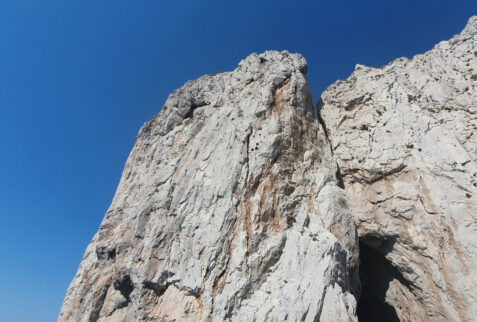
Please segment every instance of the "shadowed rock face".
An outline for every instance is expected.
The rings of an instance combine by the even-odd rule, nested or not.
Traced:
[[[358,65],[350,78],[333,84],[323,94],[316,111],[305,77],[307,67],[302,55],[270,51],[260,55],[252,54],[232,72],[206,76],[190,82],[171,93],[160,113],[142,127],[127,162],[114,199],[98,231],[91,242],[65,297],[58,321],[166,321],[170,320],[211,321],[262,321],[266,320],[337,321],[472,321],[477,314],[477,216],[477,17],[473,17],[462,33],[411,60],[399,59],[379,69]]]
[[[359,270],[361,286],[361,293],[357,307],[357,315],[360,322],[379,322],[383,321],[392,322],[399,321],[396,311],[391,305],[386,302],[386,294],[392,281],[402,281],[403,279],[399,272],[388,262],[382,254],[361,242],[360,245],[360,265]]]
[[[402,58],[378,69],[358,65],[352,75],[346,80],[336,82],[323,93],[321,103],[321,116],[325,122],[334,155],[339,165],[346,190],[357,225],[359,236],[365,246],[385,256],[385,260],[401,274],[405,281],[404,285],[397,278],[391,281],[385,295],[385,302],[394,308],[401,321],[473,321],[477,315],[477,187],[477,19],[473,16],[461,34],[440,43],[431,50],[410,60]]]
[[[356,301],[352,293],[358,291],[357,259],[358,253],[356,230],[345,193],[337,184],[337,167],[319,120],[305,77],[306,63],[301,55],[270,51],[260,55],[252,54],[232,72],[202,77],[185,85],[171,94],[161,112],[142,127],[124,170],[116,195],[99,229],[87,249],[77,274],[68,290],[60,316],[59,321],[214,320],[298,320],[311,321],[321,319],[355,320]]]

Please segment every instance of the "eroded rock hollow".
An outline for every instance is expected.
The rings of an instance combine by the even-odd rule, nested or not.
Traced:
[[[306,80],[307,64],[301,55],[273,51],[249,55],[234,71],[201,77],[172,92],[160,113],[142,127],[124,169],[118,189],[98,231],[91,242],[65,297],[58,321],[283,321],[417,321],[471,321],[477,314],[476,246],[477,214],[477,104],[477,20],[474,16],[461,34],[412,59],[399,59],[380,69],[358,66],[349,79],[331,85],[315,106]]]

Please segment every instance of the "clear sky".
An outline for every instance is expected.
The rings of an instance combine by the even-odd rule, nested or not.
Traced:
[[[378,67],[398,57],[410,57],[430,49],[437,43],[461,31],[470,16],[477,13],[477,1],[418,1],[342,1],[338,0],[292,1],[227,1],[169,1],[75,0],[43,1],[5,0],[0,3],[0,304],[0,321],[55,321],[68,285],[73,277],[86,247],[99,225],[112,199],[126,159],[141,125],[159,111],[170,92],[188,80],[205,74],[231,70],[250,53],[273,49],[303,53],[309,64],[308,78],[315,100],[328,85],[349,75],[357,63]]]

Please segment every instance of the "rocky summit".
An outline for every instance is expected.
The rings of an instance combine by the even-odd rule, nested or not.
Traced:
[[[273,51],[249,55],[234,71],[201,77],[172,92],[159,113],[142,127],[126,164],[114,199],[86,252],[64,300],[58,321],[441,321],[473,321],[477,315],[477,70],[477,17],[472,17],[462,33],[411,59],[400,58],[379,69],[358,65],[351,76],[330,86],[315,105],[306,80],[307,65],[302,55]]]

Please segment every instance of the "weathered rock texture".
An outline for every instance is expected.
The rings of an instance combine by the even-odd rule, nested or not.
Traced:
[[[232,72],[202,77],[185,85],[171,94],[161,112],[142,127],[124,170],[116,195],[97,233],[88,247],[78,271],[68,291],[59,317],[59,321],[226,320],[260,321],[267,320],[355,320],[356,301],[353,294],[359,292],[357,273],[358,250],[356,230],[344,190],[338,187],[337,168],[316,111],[305,77],[307,66],[301,55],[284,52],[267,52],[261,55],[252,54]]]
[[[352,321],[358,319],[384,321],[473,321],[477,315],[477,90],[477,17],[473,17],[461,34],[410,60],[402,58],[378,69],[358,65],[349,79],[335,83],[323,94],[318,107],[321,117],[317,114],[305,77],[307,66],[301,55],[272,51],[248,57],[232,72],[202,77],[173,92],[160,113],[142,127],[124,170],[116,195],[69,288],[59,317],[59,321],[194,321],[253,320]],[[358,250],[361,262],[358,277]]]
[[[477,314],[477,74],[477,17],[473,17],[461,34],[440,43],[427,53],[415,56],[411,61],[402,57],[379,69],[358,65],[349,79],[335,83],[325,91],[320,102],[321,112],[332,148],[340,169],[365,252],[379,251],[395,270],[380,270],[391,277],[388,290],[384,285],[386,302],[393,307],[397,316],[404,321],[475,321]]]

